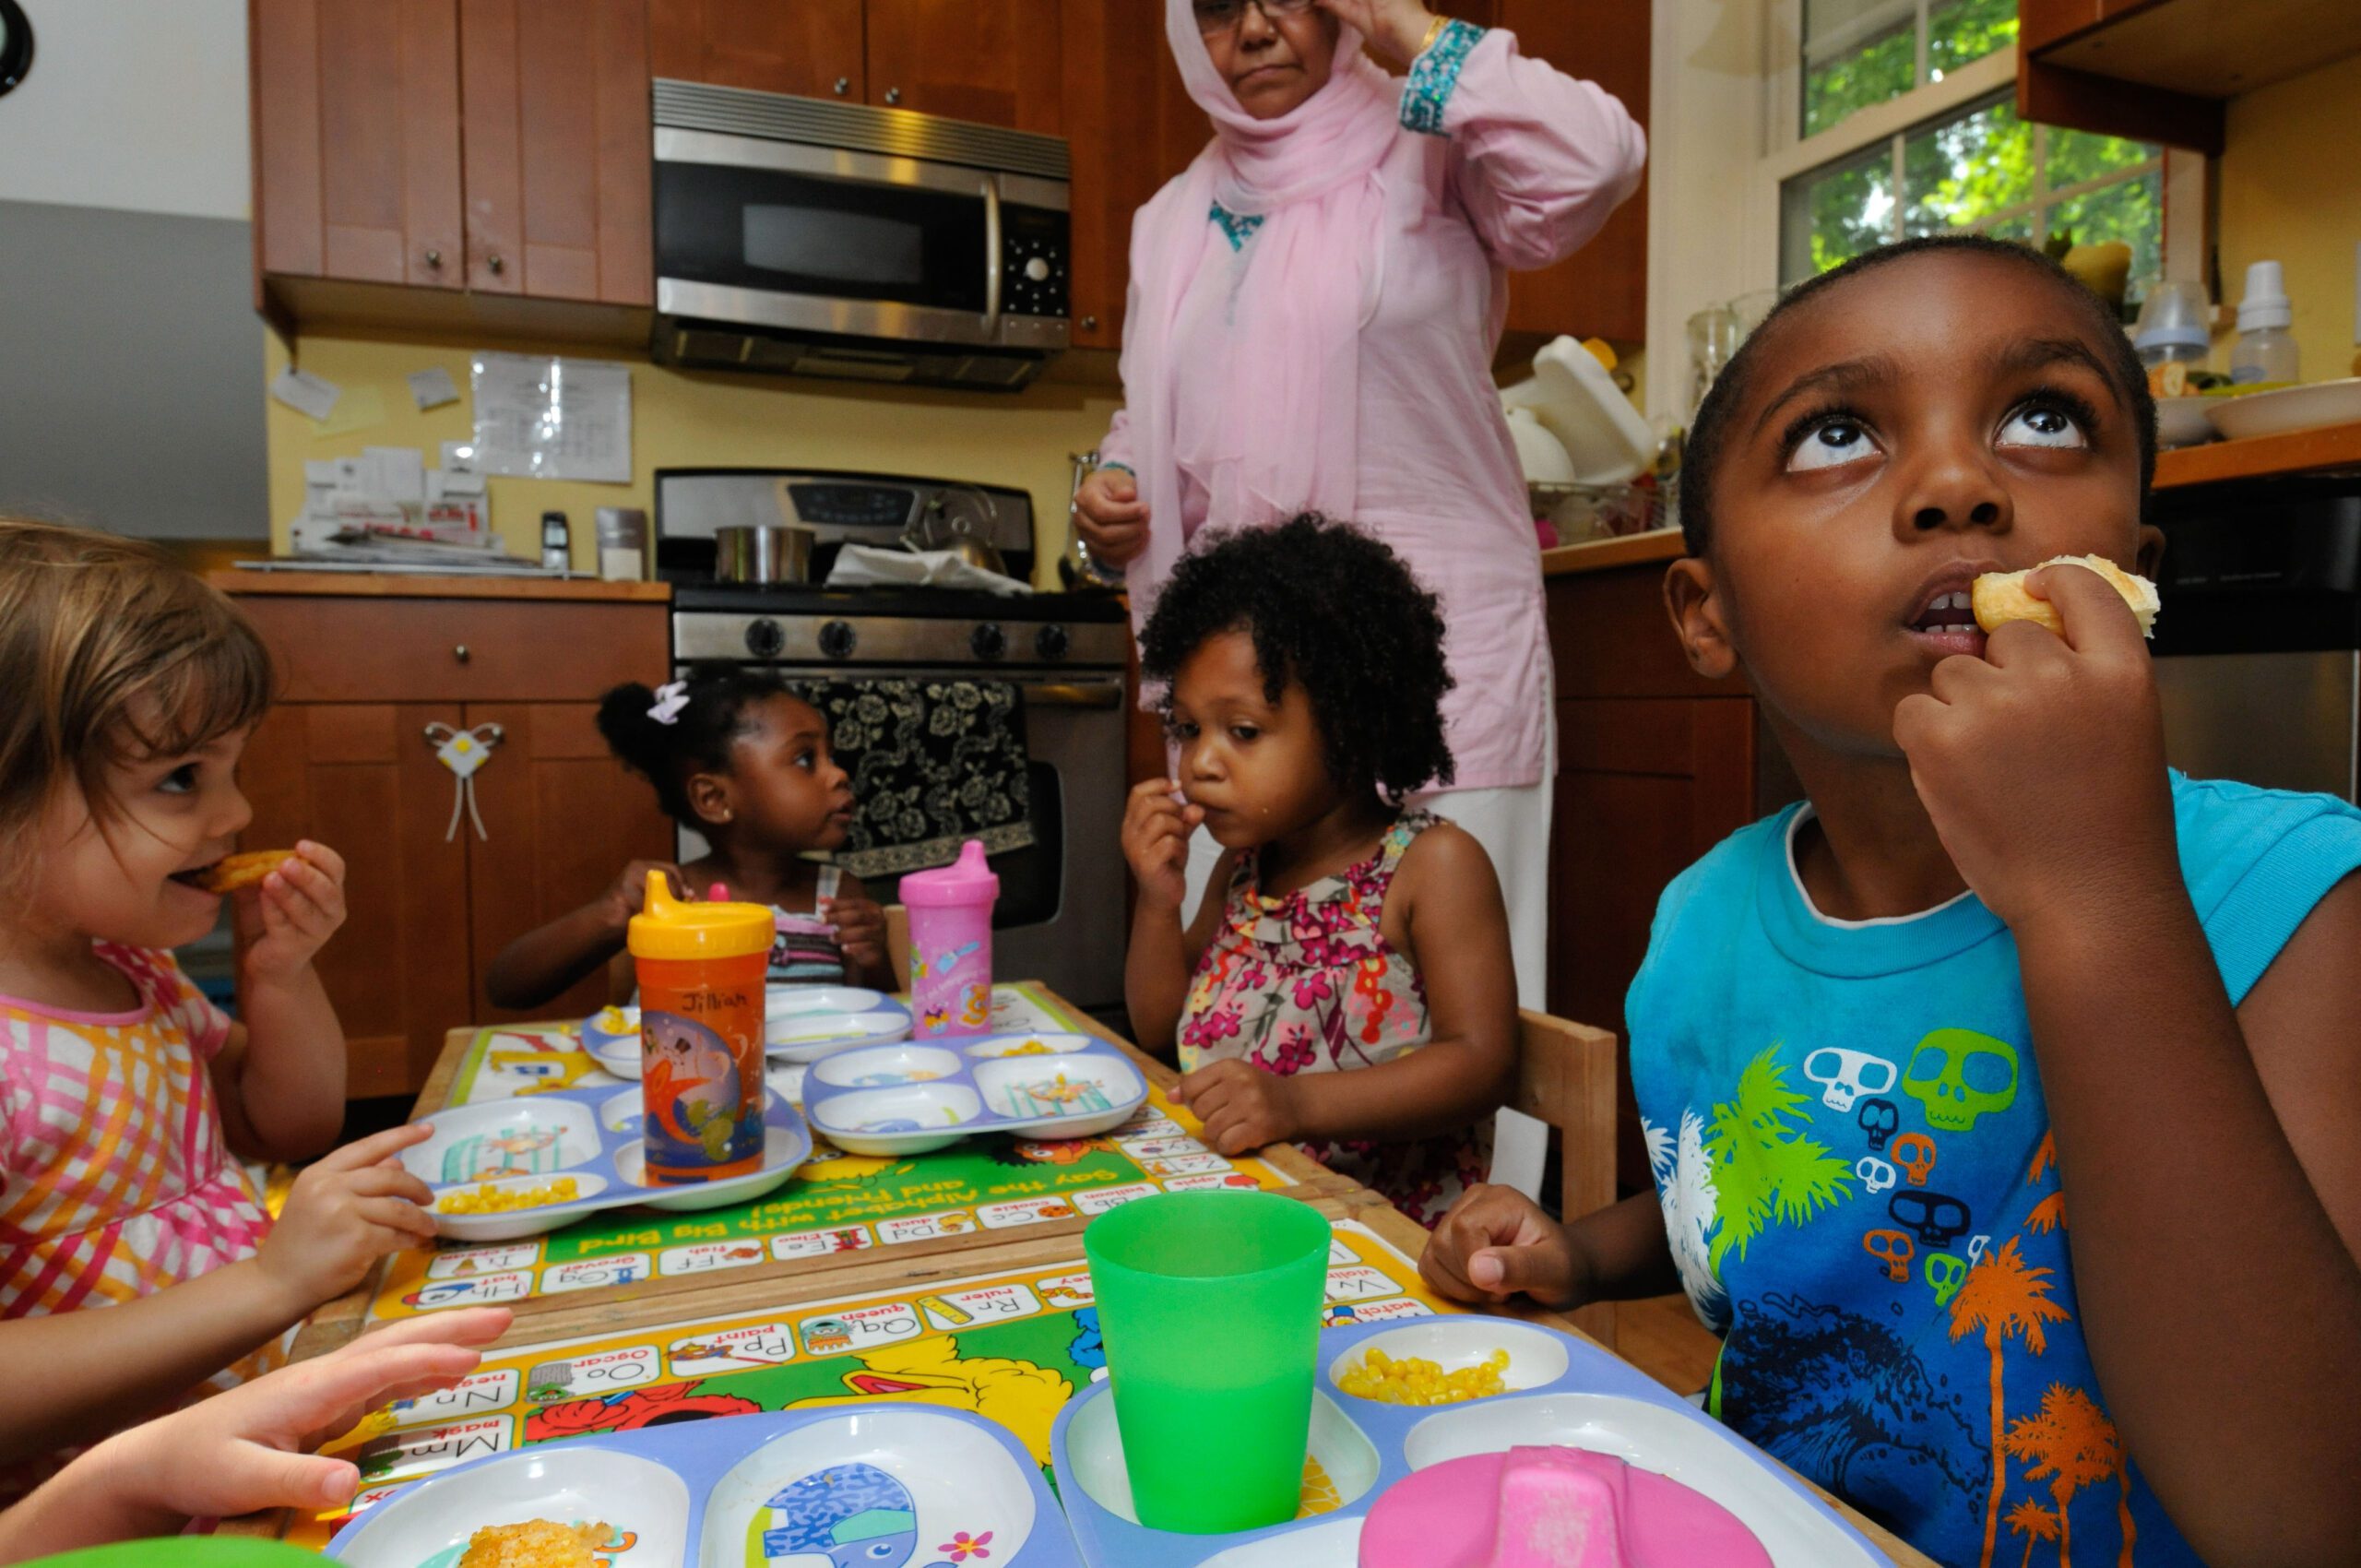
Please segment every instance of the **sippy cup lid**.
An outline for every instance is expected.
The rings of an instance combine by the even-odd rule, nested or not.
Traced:
[[[963,847],[956,861],[951,866],[904,875],[899,885],[899,899],[908,908],[932,908],[993,902],[999,892],[999,878],[988,868],[982,841],[970,839]]]
[[[764,905],[740,902],[689,902],[674,898],[663,872],[650,871],[643,909],[627,923],[627,947],[634,957],[667,960],[733,957],[769,953],[776,930],[773,911]]]

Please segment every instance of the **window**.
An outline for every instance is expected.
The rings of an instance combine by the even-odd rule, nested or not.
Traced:
[[[2132,247],[2132,278],[2161,272],[2165,174],[2162,150],[2153,145],[2029,124],[2017,118],[2011,87],[2017,0],[1782,0],[1799,46],[1786,98],[1795,108],[1786,151],[1776,156],[1779,283],[1790,285],[1881,244],[1963,228],[2038,244],[2069,234],[2077,244],[2121,240]]]

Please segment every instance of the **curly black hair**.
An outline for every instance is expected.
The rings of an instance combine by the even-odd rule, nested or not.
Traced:
[[[1422,588],[1401,559],[1382,541],[1348,524],[1308,513],[1279,526],[1232,530],[1181,560],[1157,599],[1142,636],[1142,673],[1166,689],[1160,706],[1169,719],[1170,684],[1181,665],[1208,639],[1233,630],[1250,634],[1268,699],[1275,704],[1290,680],[1304,686],[1322,736],[1328,771],[1343,790],[1376,789],[1391,804],[1429,785],[1452,783],[1455,768],[1439,709],[1454,683],[1445,664],[1443,623],[1435,596]]]
[[[654,785],[662,810],[678,823],[706,831],[687,799],[684,785],[694,773],[729,771],[731,745],[753,730],[747,710],[773,697],[794,695],[776,674],[762,669],[715,661],[694,665],[686,680],[686,701],[669,724],[651,717],[658,693],[642,683],[628,683],[611,689],[601,696],[596,723],[616,758]]]
[[[2020,266],[2031,279],[2062,291],[2088,318],[2112,378],[2132,417],[2140,454],[2140,506],[2144,516],[2153,472],[2156,446],[2155,414],[2143,367],[2108,304],[2050,257],[2022,244],[1975,234],[1942,234],[1912,239],[1874,249],[1796,286],[1782,297],[1711,386],[1691,426],[1680,477],[1680,510],[1685,546],[1691,555],[1703,555],[1712,539],[1714,485],[1733,417],[1749,396],[1763,346],[1783,315],[1866,272],[1921,255],[1951,253],[1992,256]]]

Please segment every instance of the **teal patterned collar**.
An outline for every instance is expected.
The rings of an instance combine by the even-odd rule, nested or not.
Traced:
[[[1246,244],[1266,220],[1265,215],[1242,215],[1230,212],[1217,201],[1212,205],[1209,215],[1211,220],[1221,228],[1234,253],[1242,250]]]

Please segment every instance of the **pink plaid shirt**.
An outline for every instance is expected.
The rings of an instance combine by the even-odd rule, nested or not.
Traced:
[[[0,1318],[112,1306],[160,1290],[254,1253],[271,1223],[243,1170],[227,1153],[207,1064],[229,1037],[230,1020],[183,975],[170,954],[99,943],[93,950],[133,981],[141,1002],[121,1014],[77,1013],[0,996],[0,1115],[6,1119],[0,1173]],[[275,1342],[211,1377],[198,1394],[232,1386],[284,1360]],[[21,1494],[64,1460],[61,1455],[0,1469],[0,1503]]]

